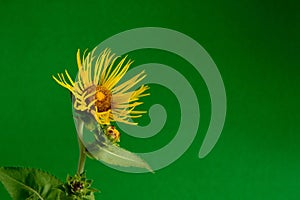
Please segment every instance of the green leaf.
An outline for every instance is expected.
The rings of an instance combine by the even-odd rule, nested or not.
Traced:
[[[61,191],[54,188],[59,185],[64,184],[54,176],[46,172],[42,171],[38,169],[27,168],[15,167],[0,167],[0,180],[10,195],[14,200],[19,200],[23,199],[28,200],[48,200],[59,199],[59,194],[60,196]]]
[[[145,161],[135,154],[122,148],[118,146],[118,144],[112,142],[105,134],[105,130],[98,124],[90,128],[90,126],[87,126],[85,121],[83,126],[78,126],[78,122],[80,122],[80,119],[75,118],[75,123],[77,127],[78,135],[81,140],[86,148],[88,156],[97,160],[102,161],[108,164],[113,165],[124,167],[133,167],[144,168],[152,172],[154,172],[149,165]],[[94,140],[91,139],[91,136],[93,136]]]
[[[100,145],[93,146],[92,151],[88,148],[89,152],[88,152],[90,156],[100,161],[102,161],[108,164],[125,167],[133,167],[144,168],[150,171],[150,172],[154,172],[151,168],[145,161],[135,154],[120,147],[116,145],[110,143],[106,141],[107,142],[104,142]]]

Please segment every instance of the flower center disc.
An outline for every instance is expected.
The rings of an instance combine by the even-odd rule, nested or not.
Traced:
[[[95,99],[98,100],[95,103],[96,108],[97,106],[98,112],[104,112],[109,110],[110,108],[111,110],[111,100],[112,98],[111,91],[107,89],[106,88],[101,86],[97,86],[96,89]]]

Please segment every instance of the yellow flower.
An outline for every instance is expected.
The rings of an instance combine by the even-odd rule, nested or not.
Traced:
[[[57,75],[57,77],[52,76],[57,83],[70,91],[73,96],[73,106],[75,110],[90,113],[99,124],[104,124],[108,125],[112,121],[116,121],[134,125],[138,123],[129,122],[129,118],[137,118],[142,116],[141,114],[146,113],[146,111],[135,111],[135,107],[143,103],[138,101],[141,97],[149,95],[149,93],[143,93],[150,87],[143,85],[138,89],[134,91],[128,91],[146,76],[144,70],[130,79],[118,85],[118,83],[128,70],[133,61],[129,60],[126,62],[127,56],[119,61],[116,65],[114,65],[118,58],[108,49],[106,49],[97,56],[95,54],[95,49],[85,57],[83,56],[81,62],[80,53],[78,49],[77,56],[78,72],[76,81],[73,81],[66,69],[65,71],[66,79],[63,73]]]

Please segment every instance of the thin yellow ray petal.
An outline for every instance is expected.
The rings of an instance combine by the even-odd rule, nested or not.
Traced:
[[[146,111],[136,111],[134,110],[129,113],[134,114],[144,114],[148,112]]]
[[[104,84],[110,76],[110,74],[112,70],[116,60],[120,57],[118,56],[114,57],[115,55],[116,54],[112,54],[113,61],[106,67],[105,72],[104,70],[101,74],[101,80],[100,84]]]
[[[150,93],[144,93],[145,91],[149,89],[149,87],[142,85],[144,86],[141,86],[138,90],[134,91],[129,101],[133,101],[137,100],[142,97],[150,95]]]
[[[72,85],[73,87],[74,85],[74,83],[67,70],[65,70],[65,72],[67,76],[68,79]]]
[[[101,75],[100,79],[99,84],[105,85],[107,81],[107,80],[110,76],[109,77],[110,72],[114,65],[116,60],[119,58],[117,57],[113,57],[114,55],[114,54],[111,56],[113,59],[110,64],[109,63],[101,73]]]
[[[83,54],[82,59],[83,60],[82,63],[84,63],[86,59],[87,56],[85,56],[87,51],[89,50],[87,49],[86,48]],[[85,67],[84,65],[83,67]]]
[[[80,96],[82,95],[77,93],[79,92],[74,92],[73,94],[76,100],[77,99],[81,99],[82,96]]]
[[[118,86],[113,89],[113,93],[122,92],[124,92],[128,90],[134,86],[146,77],[145,72],[146,71],[143,71],[141,72],[127,81]]]
[[[107,79],[104,81],[106,82],[102,84],[105,85],[105,87],[109,89],[110,82],[114,80],[117,77],[118,73],[120,70],[127,57],[128,56],[124,56],[126,57],[121,60],[110,74],[105,74],[108,76],[104,79]],[[123,69],[127,67],[125,65]]]
[[[116,94],[112,96],[113,102],[117,102],[119,104],[123,104],[128,103],[139,100],[139,98],[150,95],[150,93],[143,94],[143,92],[147,89],[149,89],[146,87],[141,87],[139,90],[131,92],[124,93],[118,94]]]
[[[107,88],[111,89],[118,83],[128,70],[130,66],[133,61],[128,61],[126,65],[121,69],[121,72],[120,70],[116,71],[116,74],[112,75],[113,77],[109,80],[107,82]],[[122,67],[121,64],[120,67]]]
[[[100,83],[102,83],[107,81],[111,76],[112,75],[110,75],[113,68],[113,65],[111,64],[108,69],[106,73],[105,72],[105,76],[104,76],[102,81],[104,81]],[[117,57],[116,58],[116,59],[120,57],[119,56]]]
[[[92,111],[90,112],[94,115],[95,119],[99,122],[97,123],[106,124],[110,124],[110,116],[111,110],[107,110],[109,111],[99,113],[94,111]]]
[[[88,94],[83,98],[84,100],[84,101],[88,99],[90,97],[96,95],[96,91],[97,93],[96,89],[95,91],[91,92]]]
[[[99,80],[100,78],[100,74],[102,70],[103,72],[103,65],[105,58],[106,60],[107,51],[106,53],[107,49],[105,49],[99,56],[95,65],[94,83],[96,85],[98,85],[100,80]],[[96,70],[97,68],[97,72]],[[109,52],[108,53],[109,55]]]
[[[129,102],[131,95],[132,97],[133,92],[129,92],[121,94],[116,94],[112,96],[113,103],[114,102],[122,103]]]
[[[129,117],[123,118],[117,117],[119,116],[113,116],[116,118],[114,120],[118,122],[120,122],[131,125],[136,125],[139,123],[133,122],[128,121]]]
[[[77,61],[78,69],[80,70],[82,67],[82,63],[80,57],[80,49],[78,49],[77,54]]]
[[[119,70],[115,76],[117,78],[121,79],[125,74],[128,70],[131,65],[131,64],[135,61],[129,60],[121,70],[120,72]]]
[[[109,48],[107,51],[107,56],[105,57],[107,57],[104,64],[104,70],[102,71],[106,71],[107,67],[109,67],[113,60],[114,62],[115,58],[115,54],[111,54],[111,50]],[[102,75],[101,73],[101,77],[105,78],[102,76]]]
[[[79,82],[75,82],[74,85],[74,87],[76,87],[78,91],[79,94],[82,94],[82,92],[84,89],[81,83]]]
[[[87,71],[87,64],[88,66],[87,61],[88,63],[90,53],[88,53],[88,55],[84,58],[83,59],[83,64],[82,62],[83,70],[82,71],[86,73],[87,73],[88,69]]]
[[[138,118],[142,117],[142,115],[130,115],[130,118]]]
[[[93,100],[89,105],[88,103],[87,107],[89,110],[97,101],[97,99]]]
[[[96,62],[94,68],[94,74],[93,83],[94,85],[98,85],[99,77],[97,74],[99,73],[100,70],[101,72],[101,65],[98,64],[100,64],[100,60],[102,57],[103,53],[102,51],[98,57],[97,56]]]
[[[58,72],[57,74],[61,82],[63,83],[63,81],[60,74]]]
[[[93,82],[92,75],[92,64],[95,58],[94,55],[94,53],[97,48],[94,48],[90,54],[90,55],[87,67],[88,73],[89,71],[88,76],[89,82]]]
[[[73,89],[70,85],[66,84],[61,81],[59,81],[56,77],[52,75],[52,77],[58,84],[67,89],[71,92],[73,93]]]
[[[62,86],[65,84],[61,84],[63,83],[59,80],[53,75],[52,76],[52,77],[56,82]]]
[[[103,69],[101,73],[100,78],[102,81],[102,83],[105,83],[106,81],[105,76],[108,75],[109,75],[110,71],[114,65],[115,62],[118,57],[115,57],[115,54],[112,54],[111,56],[111,52],[109,48],[107,51],[106,59],[105,60]],[[110,70],[108,72],[107,70],[110,66]]]
[[[135,85],[131,85],[138,82],[135,81],[140,77],[140,74],[138,74],[128,80],[117,86],[113,88],[113,93],[118,94],[116,93],[121,93],[127,91],[129,89]],[[127,88],[126,90],[122,88],[125,88],[127,85],[128,89]],[[131,87],[128,87],[129,86]],[[121,91],[122,89],[122,92]]]
[[[144,103],[142,102],[133,102],[135,103],[127,104],[118,104],[114,105],[114,108],[129,108],[138,106]]]
[[[87,76],[87,71],[81,71],[80,76],[82,80],[84,86],[86,89],[89,85],[90,86]]]
[[[61,75],[62,79],[65,84],[68,84],[68,82],[66,81],[63,73],[61,73]]]

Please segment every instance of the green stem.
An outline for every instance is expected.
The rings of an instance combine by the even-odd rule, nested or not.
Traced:
[[[86,152],[85,147],[82,142],[81,139],[82,136],[83,138],[83,128],[84,122],[79,119],[78,118],[77,125],[77,129],[78,133],[77,135],[79,147],[79,156],[78,165],[77,174],[81,175],[84,171],[85,162],[86,158]]]

